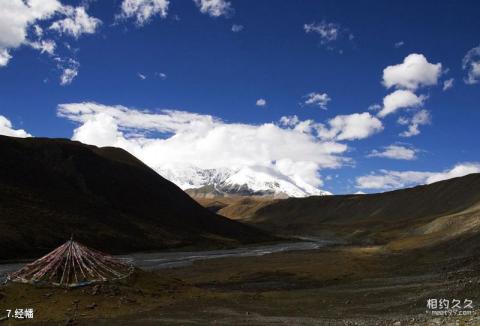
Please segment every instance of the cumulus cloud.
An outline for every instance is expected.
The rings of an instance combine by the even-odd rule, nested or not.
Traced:
[[[195,4],[199,7],[201,13],[207,14],[213,17],[227,16],[233,13],[233,8],[230,2],[223,0],[194,0]]]
[[[285,116],[280,119],[280,124],[302,133],[311,134],[315,133],[318,138],[325,141],[330,140],[340,141],[364,139],[383,130],[383,126],[380,120],[366,112],[362,113],[356,113],[348,115],[338,115],[333,118],[328,120],[326,124],[318,123],[313,120],[300,120],[296,115],[292,116]]]
[[[470,84],[470,85],[478,83],[480,79],[480,45],[475,47],[468,51],[463,59],[462,64],[463,69],[467,71],[467,76],[464,80],[466,84]]]
[[[74,131],[72,139],[100,146],[115,146],[125,149],[159,172],[172,166],[189,164],[202,169],[221,168],[263,167],[275,170],[280,174],[316,187],[322,184],[318,173],[320,169],[340,167],[348,159],[343,156],[348,146],[330,139],[324,140],[314,132],[306,133],[292,127],[268,123],[257,125],[225,122],[213,116],[173,110],[163,110],[156,113],[132,109],[122,106],[110,106],[87,102],[81,103],[60,104],[58,108],[58,115],[80,124]]]
[[[467,163],[469,162],[456,164],[453,168],[440,172],[403,171],[381,170],[377,173],[373,173],[369,175],[357,177],[356,180],[356,187],[360,189],[388,190],[407,187],[422,184],[428,184],[452,178],[464,176],[473,173],[480,173],[480,163]]]
[[[410,117],[403,116],[398,119],[398,123],[404,125],[408,125],[408,129],[399,135],[403,137],[411,137],[420,134],[419,126],[429,124],[431,120],[429,111],[423,109],[418,111],[424,104],[427,98],[425,95],[417,95],[413,92],[419,88],[425,86],[436,85],[440,77],[443,72],[441,63],[433,64],[428,62],[424,55],[413,53],[404,58],[403,63],[386,67],[383,72],[383,85],[387,88],[393,87],[397,89],[383,98],[383,106],[375,105],[370,108],[375,109],[379,109],[377,116],[383,118],[398,111],[400,109],[410,109],[413,115]],[[445,81],[443,86],[444,90],[453,87],[453,79]]]
[[[431,116],[428,110],[423,109],[414,114],[412,118],[400,117],[398,123],[402,125],[408,125],[408,129],[400,134],[401,137],[411,137],[420,134],[419,126],[429,124],[431,123]]]
[[[170,0],[123,0],[121,6],[121,14],[116,17],[122,19],[134,18],[137,24],[141,26],[149,22],[154,16],[158,15],[163,18],[167,17]]]
[[[397,90],[392,93],[386,96],[383,100],[383,105],[382,109],[378,112],[378,116],[382,118],[397,111],[398,109],[405,108],[416,108],[422,106],[426,98],[425,96],[418,96],[409,90]]]
[[[237,24],[233,24],[231,29],[232,31],[232,32],[236,33],[241,32],[244,28],[244,26],[242,25]]]
[[[322,139],[334,139],[339,141],[346,140],[350,140],[363,139],[368,137],[383,130],[383,126],[381,121],[367,112],[357,113],[347,115],[339,115],[333,118],[328,121],[328,127],[322,124],[317,124],[315,128]]]
[[[12,57],[7,49],[0,49],[0,67],[5,66],[7,65],[9,61]]]
[[[433,173],[426,181],[427,184],[440,181],[463,176],[474,173],[480,173],[480,163],[462,163],[455,165],[452,169],[441,172]]]
[[[256,106],[258,106],[262,107],[266,106],[267,102],[265,99],[261,98],[256,101]]]
[[[24,130],[22,129],[13,129],[12,122],[5,117],[1,115],[0,116],[0,135],[2,135],[14,137],[19,137],[23,138],[32,136]]]
[[[320,108],[325,110],[327,109],[327,105],[331,100],[327,93],[312,92],[304,96],[305,98],[304,104],[307,105],[320,107]]]
[[[405,171],[401,171],[381,170],[378,173],[362,176],[356,178],[356,188],[362,189],[381,190],[388,190],[406,187],[425,183],[426,181],[432,174],[431,172]]]
[[[399,48],[403,46],[405,44],[404,41],[399,41],[395,43],[394,46],[395,48]]]
[[[2,1],[0,13],[0,66],[6,66],[11,58],[11,50],[17,48],[22,45],[27,41],[28,31],[29,27],[33,26],[35,22],[51,18],[61,7],[61,3],[56,0],[10,0],[6,1]]]
[[[401,145],[397,145],[393,144],[395,145],[390,145],[385,147],[381,150],[374,150],[366,156],[369,157],[376,157],[393,159],[400,160],[415,160],[417,157],[418,149],[411,148]]]
[[[450,78],[450,79],[444,81],[443,86],[443,91],[446,91],[452,88],[454,84],[454,78]]]
[[[94,34],[99,26],[102,24],[101,20],[97,18],[89,16],[86,11],[84,7],[79,7],[63,6],[62,11],[66,17],[66,18],[53,22],[49,28],[58,32],[61,33],[70,35],[76,38],[83,34]]]
[[[413,53],[404,58],[403,63],[386,67],[383,72],[383,83],[385,87],[389,88],[393,87],[414,90],[422,86],[427,86],[436,85],[440,76],[442,73],[442,63],[433,64],[428,62],[424,55]]]
[[[295,115],[293,116],[282,116],[280,120],[280,124],[285,125],[283,126],[293,127],[300,123],[299,117]]]
[[[137,73],[138,78],[142,80],[148,79],[147,78],[147,76],[141,73]]]

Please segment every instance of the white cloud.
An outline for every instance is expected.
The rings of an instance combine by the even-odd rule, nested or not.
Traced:
[[[34,25],[34,32],[37,37],[40,38],[43,36],[43,31],[42,27],[41,27],[38,25]]]
[[[410,119],[404,116],[400,116],[397,120],[397,123],[401,125],[408,125],[410,121]]]
[[[450,78],[450,79],[444,81],[443,86],[443,91],[444,91],[448,90],[452,88],[454,84],[454,78]]]
[[[330,23],[323,21],[319,23],[314,22],[309,24],[304,24],[304,31],[307,33],[315,33],[319,35],[322,43],[328,43],[337,40],[341,33],[341,29],[339,25],[334,23]]]
[[[395,48],[399,48],[403,46],[405,44],[404,41],[399,41],[395,43],[394,46]]]
[[[94,34],[99,26],[102,24],[101,20],[97,18],[89,16],[86,12],[85,7],[79,7],[63,6],[62,11],[66,18],[53,22],[49,28],[58,32],[70,35],[76,38],[83,34]]]
[[[385,147],[384,147],[382,151],[377,150],[373,150],[367,157],[377,157],[393,159],[400,160],[414,160],[417,158],[417,154],[418,150],[404,146],[400,145],[390,145]]]
[[[8,50],[4,49],[0,49],[0,67],[5,66],[7,65],[12,56],[9,54]]]
[[[23,138],[27,137],[31,137],[31,135],[24,130],[22,129],[13,129],[11,122],[5,117],[1,115],[0,116],[0,135],[2,135],[14,137],[19,137]]]
[[[199,7],[201,13],[207,14],[213,17],[226,16],[230,15],[233,11],[233,9],[230,2],[223,0],[194,0],[195,4]]]
[[[315,128],[322,139],[335,139],[340,141],[345,140],[363,139],[368,137],[383,130],[383,126],[380,120],[373,116],[367,112],[362,113],[356,113],[348,115],[339,115],[328,121],[329,128],[322,124],[315,125]]]
[[[231,29],[233,33],[234,31],[234,33],[241,32],[244,28],[244,26],[243,25],[233,24]]]
[[[158,171],[172,166],[189,164],[199,168],[246,167],[259,166],[272,169],[295,180],[300,180],[312,186],[320,186],[321,182],[318,171],[322,169],[339,167],[348,159],[342,156],[347,150],[347,145],[330,140],[322,140],[312,128],[312,133],[306,133],[294,128],[268,123],[257,125],[225,122],[213,116],[192,113],[181,111],[165,110],[155,113],[131,109],[121,106],[109,106],[93,103],[73,103],[58,105],[58,115],[80,124],[75,130],[72,138],[87,143],[102,146],[117,146],[125,149]],[[163,136],[149,136],[153,133]]]
[[[6,66],[11,58],[10,51],[24,44],[27,40],[28,28],[38,21],[47,19],[53,16],[61,7],[61,3],[56,0],[1,0],[0,19],[0,66]]]
[[[466,84],[477,84],[480,79],[480,45],[475,47],[468,51],[463,59],[462,64],[463,69],[467,71],[467,76],[464,80]]]
[[[412,118],[410,119],[404,117],[400,117],[398,121],[398,123],[404,125],[408,124],[408,130],[405,131],[400,134],[401,137],[411,137],[420,134],[419,126],[422,125],[430,124],[431,122],[431,118],[430,114],[427,110],[423,109],[425,110],[421,110],[414,114]]]
[[[141,26],[150,21],[154,16],[159,15],[163,18],[167,17],[170,0],[123,0],[121,7],[121,14],[116,18],[134,18],[137,24]]]
[[[52,56],[55,52],[56,45],[55,41],[51,40],[40,40],[38,41],[28,42],[28,46],[29,45],[33,48],[40,51],[42,53],[47,53]]]
[[[356,113],[348,115],[338,115],[333,118],[328,120],[326,124],[318,123],[313,120],[300,120],[296,115],[292,116],[285,116],[280,118],[280,124],[302,133],[311,134],[315,133],[318,138],[325,141],[332,140],[339,141],[363,139],[383,130],[383,126],[380,120],[366,112],[362,113]]]
[[[360,189],[368,189],[387,190],[401,188],[425,183],[428,178],[432,174],[429,172],[407,171],[401,171],[379,170],[380,173],[357,177],[356,180],[356,187]]]
[[[256,101],[256,106],[258,106],[262,107],[266,106],[267,102],[265,99],[261,98]]]
[[[480,163],[462,163],[454,166],[452,169],[441,172],[432,174],[426,181],[427,184],[440,181],[463,176],[474,173],[480,173]]]
[[[72,139],[81,141],[88,144],[93,144],[97,146],[119,146],[120,142],[125,144],[123,145],[128,147],[127,139],[123,139],[123,133],[118,130],[118,125],[115,119],[106,113],[102,113],[100,112],[84,122],[83,125],[75,130]]]
[[[160,72],[156,72],[155,75],[156,76],[163,80],[167,79],[167,74]]]
[[[51,39],[43,39],[44,30],[38,23],[52,19],[57,16],[64,18],[53,23],[49,28],[78,37],[84,33],[94,33],[101,21],[96,18],[90,17],[85,11],[85,7],[80,7],[64,6],[59,0],[0,0],[0,66],[6,66],[12,57],[11,51],[23,45],[26,45],[43,53],[49,54],[57,63],[57,68],[63,73],[60,77],[60,84],[65,85],[70,83],[78,73],[79,63],[72,59],[54,56],[56,49],[56,42]]]
[[[428,62],[424,55],[413,53],[404,58],[403,63],[386,67],[383,72],[383,83],[385,87],[389,88],[393,87],[414,90],[422,86],[427,86],[436,85],[440,76],[442,73],[442,63],[433,64]]]
[[[299,123],[300,121],[298,117],[299,116],[293,115],[295,116],[285,116],[281,117],[280,121],[280,125],[281,124],[285,126],[293,127]]]
[[[76,61],[72,59],[64,60],[57,58],[59,62],[58,67],[62,72],[62,73],[60,77],[60,85],[65,86],[71,84],[73,80],[78,74],[79,69],[80,65],[79,62]]]
[[[162,80],[168,79],[167,78],[167,74],[160,72],[156,72],[152,74],[154,75],[150,75],[154,78],[156,77],[161,79]],[[137,75],[138,78],[142,80],[145,80],[149,78],[149,75],[147,74],[138,72]]]
[[[441,63],[433,64],[428,62],[424,55],[415,53],[407,56],[402,63],[385,68],[383,72],[383,85],[388,88],[394,87],[398,89],[384,97],[383,101],[383,105],[377,115],[378,117],[383,118],[398,111],[400,109],[418,109],[424,105],[427,96],[423,95],[416,95],[414,91],[423,86],[436,85],[440,76],[444,73]],[[411,137],[420,134],[419,126],[429,124],[431,119],[428,111],[423,109],[415,113],[411,118],[401,117],[398,119],[398,123],[404,125],[408,125],[408,129],[399,135],[403,137]],[[444,90],[453,87],[453,79],[444,82]],[[372,109],[378,109],[379,105],[374,105]]]
[[[308,24],[304,24],[303,27],[305,33],[309,34],[313,33],[319,36],[321,44],[327,46],[327,49],[332,50],[333,48],[332,44],[337,41],[343,38],[351,41],[354,39],[354,35],[347,30],[349,29],[343,28],[340,24],[329,22],[324,20],[319,23],[315,22]],[[341,53],[343,51],[338,51]]]
[[[426,97],[422,95],[418,96],[409,90],[397,90],[386,96],[383,100],[383,108],[378,112],[378,116],[382,118],[397,111],[398,109],[405,108],[416,108],[423,105]]]
[[[60,84],[63,86],[71,84],[73,80],[78,74],[78,69],[72,68],[65,68],[63,71],[61,76],[60,77]]]
[[[320,93],[312,92],[306,95],[305,96],[306,100],[305,98],[304,105],[316,106],[321,108],[325,110],[327,109],[327,105],[331,100],[327,93]]]
[[[362,189],[374,189],[387,190],[400,188],[422,184],[428,184],[452,178],[464,176],[473,173],[480,173],[480,163],[467,163],[458,163],[451,169],[440,172],[401,171],[381,170],[377,173],[359,177],[356,178],[356,187]]]

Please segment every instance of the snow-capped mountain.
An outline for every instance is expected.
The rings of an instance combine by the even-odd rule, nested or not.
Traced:
[[[185,167],[173,167],[156,169],[159,174],[168,179],[184,190],[199,196],[219,196],[240,195],[249,196],[253,195],[262,196],[285,197],[303,197],[315,195],[330,195],[330,193],[319,189],[299,180],[295,180],[270,168],[257,166],[253,167],[209,169],[202,169],[191,166]]]

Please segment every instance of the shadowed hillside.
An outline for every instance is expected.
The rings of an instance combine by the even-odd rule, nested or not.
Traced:
[[[64,242],[73,233],[77,239],[95,248],[115,253],[187,246],[203,247],[214,246],[229,246],[233,244],[270,240],[263,232],[214,214],[200,206],[181,190],[125,151],[117,148],[100,148],[62,139],[45,139],[37,138],[23,139],[0,136],[0,259],[30,257],[46,252]]]

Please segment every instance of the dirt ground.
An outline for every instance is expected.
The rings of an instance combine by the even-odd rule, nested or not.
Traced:
[[[130,279],[119,283],[98,285],[71,290],[38,288],[29,285],[11,284],[0,288],[0,312],[17,308],[35,308],[35,317],[33,321],[5,320],[0,325],[28,324],[37,325],[285,325],[480,325],[480,318],[476,306],[480,300],[480,266],[478,257],[450,258],[432,254],[427,251],[392,253],[378,247],[333,247],[319,250],[280,253],[257,257],[227,258],[196,262],[191,266],[148,272],[139,271]],[[427,309],[428,299],[473,300],[474,309],[467,309],[468,316],[446,318],[432,315],[432,311]]]

